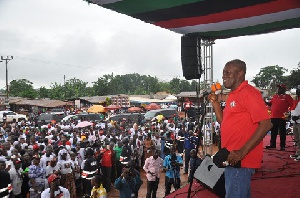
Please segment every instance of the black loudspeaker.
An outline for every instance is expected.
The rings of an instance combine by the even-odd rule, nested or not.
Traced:
[[[222,198],[225,197],[226,192],[225,189],[225,183],[224,168],[219,168],[213,163],[213,159],[211,157],[207,156],[206,156],[199,166],[195,172],[194,177],[196,179],[205,187],[212,192],[217,195],[217,196]]]
[[[201,76],[203,72],[201,62],[201,40],[199,37],[195,36],[188,36],[186,35],[181,37],[181,57],[182,65],[183,75],[186,79],[187,80],[196,79],[200,79]]]

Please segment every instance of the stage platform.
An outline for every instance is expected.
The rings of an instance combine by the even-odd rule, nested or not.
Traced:
[[[287,146],[285,151],[280,151],[278,144],[276,149],[264,149],[264,154],[262,167],[258,169],[252,178],[251,189],[252,197],[256,198],[260,198],[262,197],[266,198],[270,197],[274,198],[279,197],[288,197],[286,198],[300,197],[300,162],[297,162],[290,158],[289,156],[295,153],[296,148],[293,145],[293,141],[291,136],[287,136],[286,146]],[[204,187],[198,182],[195,180],[193,181],[191,197],[196,198],[204,197],[207,198],[213,198],[217,197],[217,196]],[[180,189],[167,196],[167,198],[187,198],[188,193],[189,183]],[[270,135],[267,135],[264,139],[264,146],[269,145]],[[277,141],[279,144],[279,136]]]

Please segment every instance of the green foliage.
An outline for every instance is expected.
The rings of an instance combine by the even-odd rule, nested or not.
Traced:
[[[254,83],[256,87],[258,87],[262,89],[268,89],[272,91],[272,92],[276,90],[276,85],[279,84],[286,83],[287,79],[283,76],[285,72],[289,71],[283,67],[280,67],[277,65],[273,66],[268,66],[260,69],[260,72],[255,76],[251,82],[253,82]]]
[[[44,87],[40,87],[37,92],[38,93],[38,97],[41,98],[50,98],[50,90],[49,90],[43,86]]]
[[[288,84],[287,82],[288,87],[292,88],[296,88],[299,84],[300,86],[300,61],[298,64],[298,68],[296,68],[290,71],[292,72],[290,72],[291,74],[292,75],[288,76]]]
[[[33,99],[37,97],[37,93],[34,89],[33,87],[33,83],[26,79],[20,79],[18,80],[14,80],[10,82],[9,87],[9,96],[15,96],[22,97],[26,98]]]

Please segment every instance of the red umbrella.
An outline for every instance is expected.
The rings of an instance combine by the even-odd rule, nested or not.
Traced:
[[[159,106],[161,105],[159,105],[155,103],[151,103],[145,107],[147,110],[154,110],[162,108]]]
[[[137,107],[130,107],[129,109],[128,107],[128,112],[140,112],[141,110],[141,108]]]
[[[105,109],[110,110],[116,110],[121,108],[121,106],[117,105],[110,105],[106,107],[105,108]]]

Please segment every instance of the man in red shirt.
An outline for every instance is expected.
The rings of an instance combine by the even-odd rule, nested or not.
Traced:
[[[188,115],[188,110],[191,108],[192,104],[192,102],[188,99],[190,98],[186,98],[184,104],[185,117],[189,116]]]
[[[225,167],[225,181],[226,197],[251,197],[250,193],[251,177],[254,173],[256,168],[260,168],[263,155],[263,146],[262,141],[265,136],[272,126],[270,120],[267,110],[260,92],[245,81],[246,67],[246,63],[238,59],[227,62],[223,70],[223,83],[225,88],[231,89],[231,92],[228,96],[224,110],[221,109],[220,100],[215,93],[211,93],[208,97],[214,108],[216,114],[217,120],[220,124],[222,133],[221,140],[222,148],[226,149],[230,152],[226,160],[230,165]],[[235,166],[241,161],[241,168],[236,168]]]
[[[110,145],[106,145],[106,146],[107,147],[100,151],[101,157],[101,168],[103,175],[104,180],[103,185],[107,192],[108,192],[112,189],[110,189],[111,185],[111,175],[113,162],[112,161],[112,152],[110,148]]]
[[[274,95],[271,100],[269,104],[270,106],[271,104],[271,121],[273,125],[273,126],[271,130],[271,134],[270,145],[266,146],[267,149],[272,148],[276,148],[276,140],[278,132],[279,130],[280,138],[280,150],[285,150],[286,136],[286,124],[285,115],[284,115],[293,105],[293,100],[291,96],[285,93],[286,91],[286,85],[282,84],[281,85],[277,85],[278,89],[277,94]]]

